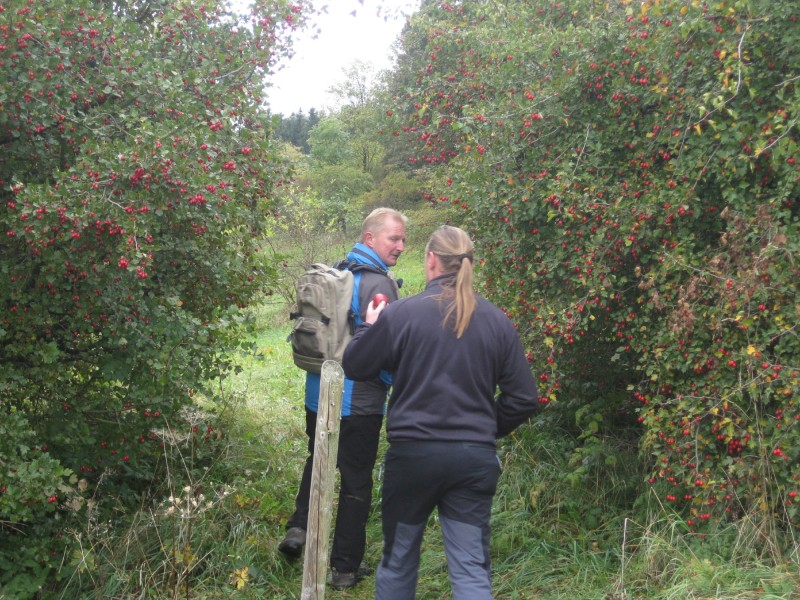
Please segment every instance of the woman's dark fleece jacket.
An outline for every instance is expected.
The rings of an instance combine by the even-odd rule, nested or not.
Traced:
[[[346,376],[354,380],[366,380],[375,377],[382,368],[394,375],[387,420],[387,439],[391,442],[423,440],[432,441],[463,441],[495,444],[496,439],[507,435],[539,409],[536,383],[514,326],[503,312],[483,297],[477,296],[477,307],[462,338],[458,339],[451,326],[442,327],[445,306],[437,297],[442,291],[442,282],[451,283],[451,273],[432,280],[421,294],[389,304],[373,325],[361,324],[344,354],[343,365]]]

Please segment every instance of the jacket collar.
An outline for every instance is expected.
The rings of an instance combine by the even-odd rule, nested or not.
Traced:
[[[351,261],[364,264],[368,264],[379,267],[387,272],[389,268],[372,249],[362,243],[357,243],[347,255],[347,259]]]
[[[451,286],[455,279],[457,274],[456,272],[451,272],[436,277],[430,280],[426,285],[426,289],[436,288],[447,287]]]

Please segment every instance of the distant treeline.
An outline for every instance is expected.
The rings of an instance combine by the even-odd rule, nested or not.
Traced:
[[[321,119],[325,113],[318,112],[315,108],[311,108],[306,116],[302,108],[297,112],[293,112],[289,117],[279,115],[279,124],[275,131],[276,137],[281,140],[290,143],[298,148],[305,154],[309,154],[310,148],[308,141],[310,131]]]

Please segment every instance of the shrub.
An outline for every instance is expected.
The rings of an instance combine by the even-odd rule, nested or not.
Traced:
[[[756,516],[767,535],[777,523],[784,532],[800,527],[796,496],[800,493],[797,323],[798,183],[798,11],[795,3],[754,1],[707,4],[669,1],[619,4],[522,2],[427,5],[405,34],[399,67],[415,84],[399,91],[390,118],[413,163],[439,170],[439,183],[429,191],[430,200],[463,207],[478,244],[486,293],[503,306],[525,337],[545,402],[583,443],[575,452],[572,476],[585,477],[604,460],[602,437],[634,432],[650,465],[648,479],[668,506],[685,520],[687,530],[702,535],[710,523]]]
[[[0,308],[0,421],[21,424],[21,428],[7,427],[10,447],[26,453],[19,468],[2,476],[29,486],[25,499],[4,482],[2,533],[30,560],[19,564],[35,582],[59,554],[50,547],[59,530],[60,486],[73,475],[87,482],[86,494],[94,494],[102,477],[109,492],[128,506],[145,494],[157,471],[163,444],[153,429],[165,420],[172,423],[206,381],[226,372],[246,321],[242,308],[261,297],[275,271],[258,256],[274,187],[285,176],[283,165],[272,160],[269,116],[261,109],[265,74],[286,47],[286,33],[303,20],[306,2],[256,1],[249,15],[236,15],[222,2],[191,2],[29,2],[14,8],[0,4],[3,22],[0,59],[5,75],[0,91]],[[41,494],[58,495],[49,505]]]

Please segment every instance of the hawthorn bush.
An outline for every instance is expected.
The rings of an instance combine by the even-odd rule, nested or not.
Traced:
[[[157,468],[163,446],[155,430],[188,428],[178,414],[205,382],[229,369],[228,353],[237,346],[245,320],[241,309],[265,293],[273,268],[257,259],[261,236],[269,220],[272,191],[284,178],[283,166],[271,156],[270,121],[261,98],[272,64],[290,49],[291,33],[305,19],[306,0],[255,0],[245,15],[234,11],[224,2],[102,2],[97,0],[0,2],[0,149],[0,403],[4,452],[0,459],[0,578],[17,577],[6,593],[26,595],[40,585],[51,566],[61,562],[66,535],[61,536],[62,519],[86,508],[73,496],[96,497],[101,479],[109,496],[129,505],[159,476]]]
[[[800,155],[798,151],[800,36],[798,4],[786,1],[745,0],[713,2],[660,0],[611,3],[508,0],[504,2],[426,3],[403,34],[394,103],[386,113],[400,147],[405,146],[409,164],[438,175],[429,199],[463,207],[480,250],[486,293],[504,307],[525,338],[543,399],[552,405],[542,418],[567,419],[579,440],[567,478],[579,483],[601,461],[614,461],[603,449],[607,440],[633,434],[648,465],[648,480],[664,507],[701,538],[717,523],[749,519],[763,534],[796,532],[800,524],[800,436],[798,315]]]

